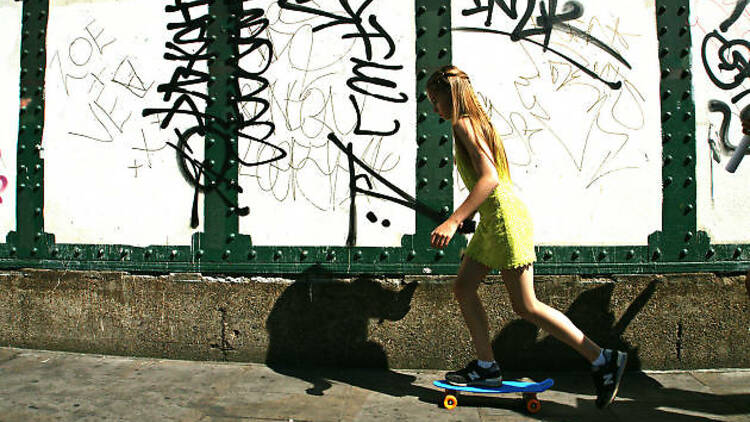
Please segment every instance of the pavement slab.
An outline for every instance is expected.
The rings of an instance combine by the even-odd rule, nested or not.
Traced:
[[[265,421],[458,421],[475,422],[514,421],[711,421],[750,422],[750,369],[626,372],[616,403],[604,410],[595,408],[593,383],[588,372],[530,373],[505,373],[505,379],[531,378],[538,381],[551,376],[556,385],[538,396],[542,403],[542,410],[536,415],[525,414],[520,394],[486,396],[460,395],[457,409],[448,411],[442,407],[443,392],[432,385],[433,380],[442,378],[445,371],[426,370],[326,368],[289,368],[252,363],[174,360],[86,354],[0,347],[0,422],[33,421]]]

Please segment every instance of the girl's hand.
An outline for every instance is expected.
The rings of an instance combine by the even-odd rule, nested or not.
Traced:
[[[431,232],[431,243],[432,247],[439,249],[446,247],[456,232],[458,228],[459,224],[452,220],[448,219],[443,223]]]

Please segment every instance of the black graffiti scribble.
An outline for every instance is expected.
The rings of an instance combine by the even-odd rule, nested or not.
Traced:
[[[750,43],[742,39],[728,40],[715,29],[704,37],[701,48],[701,58],[708,77],[715,86],[723,90],[731,90],[740,86],[750,75],[746,54],[750,53]],[[729,105],[719,100],[713,99],[709,101],[708,108],[710,112],[717,112],[722,114],[722,121],[720,126],[719,135],[722,151],[736,152],[737,146],[731,143],[727,132],[732,119],[732,114]],[[719,27],[722,32],[726,32],[739,18],[748,4],[748,0],[738,0],[731,15],[721,23]],[[708,45],[712,39],[717,39],[719,46],[715,53],[718,59],[714,69],[709,63]],[[748,94],[750,90],[745,90],[731,98],[731,103],[735,104]],[[720,158],[712,142],[709,131],[709,143],[715,161],[719,162]],[[719,75],[726,71],[728,79],[722,80]],[[750,154],[747,150],[744,155]]]
[[[207,51],[212,41],[207,35],[207,26],[210,18],[208,14],[192,17],[191,8],[208,5],[212,0],[197,0],[186,2],[175,0],[175,4],[166,6],[167,13],[181,13],[183,21],[166,25],[168,30],[176,30],[172,42],[166,42],[165,59],[184,63],[175,69],[170,82],[158,86],[157,91],[164,94],[164,101],[170,101],[173,94],[177,95],[170,108],[148,108],[143,110],[143,116],[165,113],[160,128],[167,128],[175,114],[185,114],[195,119],[194,125],[183,132],[174,128],[178,143],[166,142],[178,153],[178,162],[181,173],[195,188],[191,217],[191,227],[196,228],[198,224],[198,192],[217,192],[232,211],[241,216],[249,215],[249,207],[239,207],[216,186],[224,183],[237,192],[243,191],[236,181],[227,175],[234,161],[245,166],[259,165],[281,159],[286,155],[285,151],[264,141],[275,131],[273,123],[259,120],[269,107],[268,102],[255,96],[268,87],[268,81],[261,76],[268,69],[268,63],[257,71],[249,71],[240,67],[239,60],[261,48],[266,48],[270,54],[272,47],[270,42],[258,36],[268,25],[261,9],[243,10],[240,17],[239,36],[230,37],[230,47],[237,58],[228,63],[229,71],[235,77],[233,86],[234,94],[229,97],[229,105],[234,111],[226,118],[206,115],[198,106],[198,100],[208,105],[211,101],[205,93],[195,90],[194,85],[205,86],[210,83],[209,73],[194,69],[196,64],[214,59],[215,55]],[[233,147],[232,140],[238,137],[260,142],[280,150],[280,154],[272,159],[254,163],[241,160]],[[214,142],[223,141],[215,147],[224,147],[228,158],[224,163],[201,162],[193,157],[194,151],[189,142],[193,136],[205,137],[210,132]],[[248,120],[238,111],[242,102],[253,102],[261,104],[261,110]],[[268,130],[262,137],[251,136],[243,132],[245,128],[263,126]],[[240,79],[259,84],[257,88],[245,94],[241,94]],[[209,185],[200,181],[207,173],[216,182]],[[186,50],[197,45],[197,49],[192,52]],[[243,30],[249,31],[249,36],[243,36]]]
[[[743,53],[750,53],[750,42],[742,39],[732,40],[728,40],[721,35],[718,31],[714,30],[704,37],[701,50],[702,54],[702,61],[708,77],[719,88],[725,90],[731,90],[741,85],[744,80],[750,77],[750,69],[747,58]],[[713,38],[719,41],[719,47],[716,53],[719,61],[714,65],[719,69],[713,69],[708,60],[708,47],[709,43]],[[733,105],[750,92],[750,90],[744,90],[731,99]],[[722,72],[729,72],[729,80],[722,80],[719,75]]]
[[[333,133],[329,133],[328,138],[333,144],[346,154],[348,162],[349,176],[350,202],[350,211],[349,230],[346,242],[347,246],[356,246],[357,229],[356,218],[357,213],[356,208],[356,195],[359,193],[373,197],[393,202],[412,209],[420,213],[425,215],[436,223],[440,223],[447,217],[427,206],[396,186],[374,170],[354,155],[351,141],[346,145]],[[369,176],[371,176],[391,190],[397,193],[398,197],[383,194],[373,191],[373,186]],[[361,179],[364,180],[368,187],[364,189],[357,186],[357,182]],[[357,173],[355,164],[363,169],[367,174]]]
[[[602,82],[612,89],[621,89],[622,81],[613,82],[605,80],[587,67],[564,54],[549,47],[552,29],[562,30],[600,48],[630,69],[631,65],[617,52],[600,40],[582,30],[571,25],[566,22],[580,18],[583,14],[583,7],[578,1],[568,1],[563,5],[562,14],[557,14],[557,0],[551,0],[548,8],[542,0],[539,7],[540,15],[535,21],[538,28],[524,29],[532,17],[537,0],[527,0],[526,8],[515,26],[511,32],[486,28],[470,27],[454,27],[453,31],[482,32],[508,36],[513,42],[525,41],[541,47],[543,52],[550,51],[569,62],[591,77]],[[489,27],[492,22],[493,12],[496,5],[508,17],[514,20],[519,19],[519,11],[516,0],[511,0],[510,5],[504,0],[486,0],[486,4],[482,5],[480,0],[474,0],[474,7],[462,10],[462,15],[471,16],[480,13],[486,13],[485,26]],[[539,42],[528,38],[536,35],[544,35],[544,40]]]
[[[357,10],[353,9],[348,0],[338,0],[347,15],[339,15],[324,10],[306,6],[309,1],[305,0],[296,0],[296,5],[288,0],[278,0],[279,8],[287,10],[301,12],[329,19],[330,21],[313,26],[313,32],[319,31],[339,25],[351,25],[355,31],[343,34],[342,39],[360,39],[364,47],[366,60],[352,58],[354,76],[347,81],[347,86],[354,91],[384,101],[394,103],[402,103],[407,101],[408,96],[401,91],[396,97],[379,93],[373,89],[384,88],[393,89],[397,88],[397,83],[387,79],[365,75],[360,69],[366,67],[382,70],[395,71],[403,69],[402,65],[389,65],[373,61],[373,42],[379,40],[385,41],[386,50],[382,57],[385,60],[390,59],[396,51],[396,45],[392,37],[378,21],[377,16],[370,14],[367,19],[372,31],[365,27],[362,15],[367,7],[372,4],[372,0],[366,0],[362,2]],[[357,102],[356,98],[352,95],[350,99],[356,114],[357,122],[354,133],[358,135],[371,135],[390,136],[396,134],[400,128],[399,120],[394,120],[394,128],[389,130],[362,129],[363,122],[362,108]],[[367,85],[367,89],[360,86]]]
[[[722,101],[713,99],[709,101],[708,107],[710,112],[722,113],[722,120],[719,131],[719,137],[723,150],[733,152],[737,150],[737,145],[734,144],[729,140],[728,131],[732,118],[731,111],[729,105]],[[750,150],[747,150],[744,155],[750,155]],[[718,163],[721,160],[717,160]]]
[[[726,32],[739,18],[746,7],[750,0],[738,0],[732,13],[729,17],[720,24],[720,28],[722,32]]]

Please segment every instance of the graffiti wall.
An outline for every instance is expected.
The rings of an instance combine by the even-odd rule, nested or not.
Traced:
[[[415,211],[391,200],[367,195],[358,195],[355,212],[350,203],[350,171],[346,152],[328,138],[332,135],[345,144],[352,143],[352,154],[381,176],[411,196],[415,196],[415,31],[413,2],[400,2],[396,8],[391,2],[325,2],[303,5],[293,1],[262,0],[251,4],[264,12],[269,24],[257,36],[268,44],[241,59],[240,67],[263,70],[264,86],[242,83],[243,93],[258,90],[255,101],[240,104],[245,120],[260,119],[268,124],[248,128],[255,139],[241,137],[239,144],[241,167],[239,181],[242,191],[239,202],[250,207],[250,215],[240,220],[240,232],[252,235],[253,243],[259,245],[345,245],[351,224],[357,225],[357,246],[400,246],[402,235],[415,233]],[[374,176],[368,180],[357,180],[358,187],[385,195],[395,194]]]
[[[4,239],[8,232],[15,229],[15,218],[16,196],[15,187],[16,161],[19,109],[21,105],[19,79],[20,71],[21,4],[3,1],[0,5],[0,22],[4,22],[0,29],[0,37],[4,40],[0,45],[0,92],[4,93],[0,101],[0,238]]]
[[[171,104],[180,94],[169,88],[170,83],[195,92],[195,107],[205,108],[205,84],[185,85],[184,79],[172,80],[179,60],[164,57],[200,52],[200,46],[180,44],[180,38],[167,25],[180,25],[181,13],[165,11],[165,3],[146,0],[90,1],[54,0],[50,4],[47,42],[46,111],[43,141],[45,165],[45,229],[56,236],[58,243],[97,243],[189,245],[194,228],[190,226],[192,209],[202,210],[202,195],[195,197],[193,188],[181,171],[177,157],[177,131],[186,132],[194,120],[188,114],[168,112]],[[195,157],[202,157],[203,143],[193,138],[191,146]],[[198,62],[192,70],[207,72]],[[139,22],[137,31],[133,31],[133,22]]]
[[[750,11],[745,0],[692,0],[690,5],[691,11],[690,24],[693,46],[692,62],[696,117],[696,152],[697,214],[699,229],[708,231],[713,243],[747,242],[750,237],[750,224],[748,188],[750,180],[750,160],[746,156],[734,173],[727,172],[726,167],[742,138],[740,118],[741,109],[750,105],[750,88],[748,66],[750,55]]]
[[[12,266],[25,259],[64,267],[145,268],[174,271],[302,271],[317,264],[348,272],[381,270],[435,274],[453,272],[471,233],[457,234],[446,250],[432,249],[429,236],[469,195],[453,164],[450,124],[434,114],[424,88],[430,73],[450,62],[467,72],[482,104],[501,135],[508,154],[514,187],[532,213],[540,272],[665,271],[738,268],[749,260],[746,187],[748,161],[731,174],[724,167],[741,140],[739,113],[748,103],[746,75],[750,16],[745,0],[643,0],[638,2],[458,0],[448,2],[377,0],[266,0],[215,2],[208,0],[29,0],[0,3],[5,42],[0,47],[0,81],[6,94],[0,102],[0,234],[8,234],[0,249],[0,265]]]
[[[468,73],[485,108],[502,136],[508,154],[514,186],[529,206],[534,220],[537,243],[552,245],[645,245],[648,235],[661,228],[661,153],[659,111],[659,70],[654,2],[534,2],[482,2],[453,0],[452,5],[454,63]]]

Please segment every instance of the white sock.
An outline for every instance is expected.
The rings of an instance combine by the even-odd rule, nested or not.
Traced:
[[[598,357],[592,364],[594,367],[603,365],[606,361],[604,355],[604,349],[602,349],[599,356]]]
[[[478,366],[484,369],[488,369],[488,368],[492,367],[492,365],[496,363],[493,359],[493,361],[488,361],[478,360]]]

